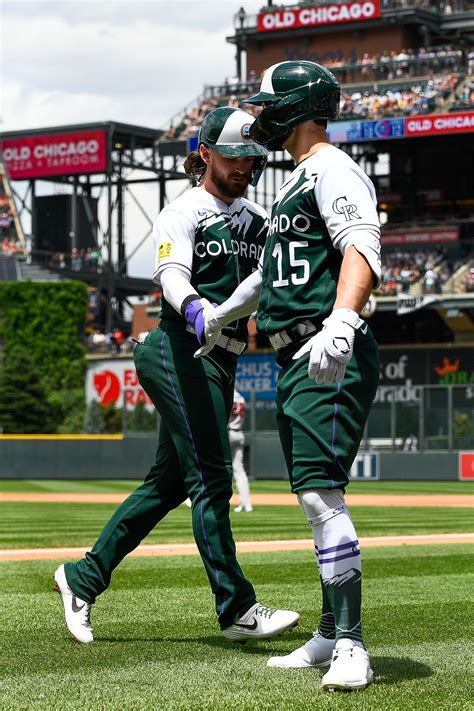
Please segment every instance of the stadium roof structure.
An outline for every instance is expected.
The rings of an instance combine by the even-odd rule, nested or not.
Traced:
[[[69,185],[74,205],[81,199],[85,208],[91,229],[97,234],[97,246],[101,252],[104,269],[99,284],[92,283],[99,278],[90,273],[76,272],[73,276],[101,289],[105,329],[112,330],[115,321],[123,319],[123,303],[131,295],[141,295],[153,288],[151,280],[134,278],[127,275],[128,262],[150,235],[155,214],[151,217],[133,190],[133,185],[154,183],[158,189],[157,208],[162,209],[166,203],[166,187],[169,180],[189,180],[185,174],[177,170],[176,158],[167,164],[157,148],[163,130],[114,121],[104,121],[3,132],[0,139],[4,163],[17,204],[19,218],[31,215],[33,258],[35,254],[37,230],[36,181],[44,181]],[[148,229],[133,250],[126,254],[126,197],[130,198],[148,222]],[[102,226],[88,204],[88,198],[100,198],[105,193],[107,218]],[[71,213],[70,248],[79,247],[78,209],[72,208]]]
[[[154,129],[110,120],[110,121],[83,123],[31,129],[26,129],[15,131],[3,132],[3,138],[16,136],[39,135],[62,132],[71,132],[90,129],[98,129],[103,128],[113,131],[115,137],[119,137],[125,140],[135,137],[139,138],[141,142],[141,147],[146,147],[158,139],[162,135],[163,131],[158,129]]]

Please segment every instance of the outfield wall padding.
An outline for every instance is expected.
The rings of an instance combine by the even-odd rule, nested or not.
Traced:
[[[104,437],[72,439],[65,437],[13,439],[0,436],[0,479],[134,479],[143,480],[155,459],[158,438],[148,436]],[[380,480],[458,480],[458,452],[380,452]],[[286,468],[277,432],[258,432],[247,436],[249,474],[254,478],[263,479],[287,479]]]

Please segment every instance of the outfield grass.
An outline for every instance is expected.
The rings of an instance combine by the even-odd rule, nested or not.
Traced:
[[[140,485],[142,480],[15,480],[0,480],[0,492],[61,493],[115,493],[130,492]],[[474,482],[444,481],[352,481],[348,487],[347,492],[351,494],[469,494],[474,495]],[[289,482],[284,480],[252,480],[250,484],[252,493],[290,493]]]
[[[10,502],[1,502],[0,507],[0,548],[60,547],[65,546],[91,546],[117,506],[108,504]],[[403,535],[466,532],[474,531],[473,510],[461,508],[362,507],[352,506],[350,510],[359,536]],[[298,506],[256,506],[251,514],[231,514],[232,526],[236,540],[276,540],[298,538],[312,538],[311,530]],[[190,512],[187,507],[181,506],[169,514],[145,539],[144,543],[167,543],[188,542],[193,541]]]
[[[265,660],[272,654],[286,654],[311,636],[320,602],[316,568],[311,551],[240,555],[242,566],[256,586],[259,600],[267,604],[293,607],[301,612],[300,628],[275,641],[234,645],[218,634],[208,583],[199,558],[127,559],[117,571],[110,590],[100,598],[92,613],[96,641],[87,647],[71,641],[64,625],[60,597],[52,592],[52,574],[57,564],[53,561],[2,563],[0,567],[0,607],[2,614],[0,709],[230,709],[287,710],[332,709],[394,711],[470,708],[470,605],[474,581],[473,546],[432,546],[365,550],[363,557],[365,634],[377,682],[365,691],[349,694],[325,694],[320,688],[321,671],[267,669]]]

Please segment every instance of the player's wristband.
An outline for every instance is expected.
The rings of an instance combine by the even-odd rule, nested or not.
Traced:
[[[200,302],[200,299],[197,293],[194,294],[191,294],[184,299],[181,305],[180,310],[182,315],[186,318],[186,309],[190,303],[191,304],[194,300]],[[202,308],[202,305],[200,305],[200,308]]]

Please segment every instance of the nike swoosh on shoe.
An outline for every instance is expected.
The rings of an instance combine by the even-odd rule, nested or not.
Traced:
[[[253,623],[251,624],[234,623],[234,625],[245,629],[253,630],[257,628],[258,623],[256,619],[254,617]]]
[[[80,612],[85,606],[86,603],[83,603],[82,607],[77,605],[76,596],[73,595],[72,598],[72,604],[71,602],[73,612],[76,613]]]

